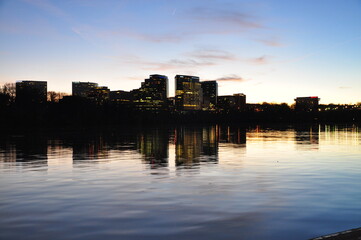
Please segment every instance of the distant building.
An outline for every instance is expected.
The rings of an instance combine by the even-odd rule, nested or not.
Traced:
[[[199,77],[193,76],[180,75],[176,75],[175,79],[176,83],[175,104],[177,110],[200,110],[202,106],[202,91],[201,84],[199,81]]]
[[[90,100],[92,100],[99,104],[103,104],[105,102],[109,100],[110,91],[108,87],[102,86],[98,86],[98,83],[86,82],[72,82],[72,95],[75,96],[86,98]]]
[[[102,104],[109,100],[110,90],[109,91],[108,87],[102,86],[100,87],[96,87],[90,90],[88,96],[88,98],[94,101],[99,104]]]
[[[115,90],[117,91],[110,91],[109,98],[111,102],[116,102],[122,104],[128,104],[132,101],[132,97],[131,92],[124,91],[120,90]]]
[[[45,81],[18,81],[20,82],[16,82],[16,102],[19,103],[23,104],[40,103],[45,103],[47,100],[47,82]]]
[[[235,98],[235,104],[236,104],[235,106],[237,110],[242,111],[246,110],[246,95],[242,93],[237,93],[239,94],[233,94],[233,95]]]
[[[87,82],[72,82],[72,95],[74,96],[78,96],[87,98],[91,92],[92,91],[96,88],[98,87],[98,85],[97,83]]]
[[[320,97],[319,99],[317,96],[313,96],[311,97],[297,97],[295,100],[296,104],[295,105],[295,110],[299,112],[317,112],[318,110]]]
[[[151,76],[142,83],[140,88],[131,91],[133,102],[136,108],[143,110],[157,110],[166,108],[168,104],[168,77],[163,75],[153,74],[155,75],[149,75]]]
[[[235,110],[242,111],[246,110],[246,95],[244,94],[235,94],[231,95],[223,96],[218,96],[218,109],[223,110]]]
[[[203,95],[202,100],[202,108],[206,110],[216,109],[217,104],[218,90],[218,85],[216,81],[203,81],[202,83],[201,81],[201,86]]]

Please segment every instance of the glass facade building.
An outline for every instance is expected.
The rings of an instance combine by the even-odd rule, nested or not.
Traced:
[[[144,110],[154,110],[163,109],[167,107],[168,103],[168,77],[163,75],[153,74],[155,75],[149,75],[151,76],[142,83],[140,88],[131,91],[133,102],[136,108]]]
[[[199,77],[195,76],[180,75],[176,75],[175,78],[176,84],[175,82],[176,87],[175,100],[175,106],[177,110],[201,110],[202,106],[202,91],[201,84],[199,81]]]
[[[202,108],[205,110],[212,110],[216,109],[217,103],[218,89],[218,85],[216,81],[203,81],[202,83],[201,81],[201,86],[203,95],[202,100]]]

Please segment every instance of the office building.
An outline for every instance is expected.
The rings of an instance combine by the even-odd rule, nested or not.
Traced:
[[[193,76],[180,75],[176,75],[175,79],[176,83],[175,104],[177,110],[185,111],[190,110],[200,110],[202,106],[202,91],[201,84],[199,81],[199,77]]]
[[[296,104],[295,105],[295,110],[299,112],[317,112],[318,110],[320,97],[319,99],[317,96],[313,96],[311,97],[297,97],[295,100]]]
[[[139,109],[144,110],[157,110],[166,108],[168,104],[168,80],[167,76],[156,74],[152,75],[142,83],[140,88],[131,91],[134,106]]]
[[[91,92],[93,90],[98,87],[98,85],[97,83],[87,82],[72,82],[72,95],[75,96],[83,97],[87,98]]]
[[[216,81],[203,81],[202,83],[201,81],[202,94],[203,92],[202,101],[202,108],[205,110],[215,110],[217,105],[218,87],[218,85]]]
[[[132,98],[131,92],[129,92],[121,90],[118,90],[114,91],[110,91],[109,98],[111,102],[114,102],[122,104],[129,104],[131,102]]]
[[[102,104],[108,101],[109,100],[110,90],[107,88],[109,87],[101,86],[100,87],[96,87],[92,89],[88,92],[88,98],[94,101],[99,104]]]
[[[232,110],[242,111],[246,110],[246,95],[244,94],[235,94],[231,95],[223,96],[218,96],[218,102],[217,104],[219,109],[222,110],[227,110],[225,111]]]
[[[235,99],[235,104],[236,110],[242,111],[246,110],[246,95],[242,93],[237,93],[239,94],[233,94],[233,95]]]
[[[45,103],[47,100],[47,82],[45,81],[18,81],[20,82],[16,82],[16,102],[19,103],[23,104],[40,103]]]
[[[108,87],[102,86],[98,86],[98,83],[88,82],[72,82],[72,95],[74,96],[86,98],[95,102],[99,104],[103,104],[105,102],[109,100],[110,91]]]

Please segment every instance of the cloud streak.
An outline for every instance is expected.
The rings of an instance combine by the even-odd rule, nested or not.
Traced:
[[[259,57],[247,58],[242,58],[235,55],[227,51],[214,48],[215,49],[208,48],[204,48],[206,49],[199,49],[192,52],[189,52],[184,55],[201,61],[202,61],[206,60],[218,63],[226,61],[231,61],[249,64],[256,65],[263,65],[270,64],[273,57],[268,55],[263,55]]]
[[[201,49],[185,54],[193,58],[205,60],[203,59],[212,60],[219,60],[234,61],[238,60],[238,58],[232,54],[228,52],[223,50],[213,49]]]
[[[131,64],[139,66],[144,70],[160,71],[173,70],[188,70],[197,68],[202,67],[213,66],[217,64],[215,62],[203,60],[203,61],[192,59],[172,59],[164,61],[148,61],[136,56],[127,57],[127,58],[128,59],[121,61],[127,64]]]
[[[215,79],[217,80],[215,81],[224,82],[242,82],[246,81],[246,80],[238,75],[234,74],[230,74],[232,75],[227,75],[223,77]]]
[[[280,47],[284,46],[284,44],[277,40],[273,39],[258,39],[255,41],[257,41],[267,46],[272,47]]]
[[[221,25],[229,30],[234,29],[232,30],[238,32],[243,31],[247,29],[257,29],[264,28],[263,24],[255,18],[255,17],[245,13],[231,9],[222,9],[206,7],[197,7],[199,8],[194,8],[189,11],[188,15],[191,19],[199,24],[211,26],[213,27]],[[214,30],[219,31],[219,29],[212,29]]]
[[[46,12],[50,14],[70,21],[69,16],[62,10],[47,0],[22,0],[25,2],[29,4],[33,5]]]
[[[144,62],[142,63],[146,66],[142,69],[149,70],[156,70],[161,71],[177,69],[193,69],[198,67],[211,66],[217,65],[213,62],[207,61],[199,61],[191,59],[171,59],[171,60],[164,62]]]
[[[258,65],[262,65],[269,64],[270,62],[271,56],[264,55],[259,57],[253,58],[251,58],[244,60],[248,63]]]
[[[159,43],[175,43],[194,40],[196,38],[203,35],[222,35],[237,34],[245,32],[249,30],[263,29],[264,27],[260,20],[253,16],[239,11],[228,9],[222,9],[207,7],[198,7],[190,9],[177,10],[177,14],[172,14],[172,18],[168,24],[162,29],[155,32],[145,32],[140,29],[119,29],[111,32],[113,33],[111,34],[124,36],[148,42]]]

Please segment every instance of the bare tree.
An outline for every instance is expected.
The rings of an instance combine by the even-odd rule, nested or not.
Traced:
[[[15,101],[16,93],[16,87],[15,83],[6,83],[1,87],[0,88],[0,93],[9,97],[9,100],[10,102],[14,102]]]
[[[47,100],[50,102],[59,102],[59,100],[63,98],[63,97],[68,95],[67,93],[59,92],[52,91],[48,91],[47,96]]]

